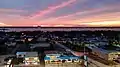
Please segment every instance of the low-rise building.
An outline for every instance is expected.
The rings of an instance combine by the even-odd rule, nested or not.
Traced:
[[[80,60],[81,62],[80,57],[72,55],[71,53],[68,53],[56,51],[49,51],[45,52],[46,55],[44,59],[45,61],[45,63],[57,63],[55,62],[59,63],[70,62],[80,62]]]
[[[107,45],[106,46],[104,45],[104,46],[99,46],[98,48],[97,46],[88,47],[92,50],[92,54],[97,55],[98,57],[105,59],[105,60],[113,61],[113,60],[119,60],[120,57],[120,50],[117,50],[118,48],[117,47],[115,49],[109,49]],[[113,48],[114,46],[111,46]],[[120,49],[120,48],[119,49]]]
[[[36,52],[18,52],[16,53],[17,57],[21,57],[19,58],[23,57],[24,59],[23,63],[24,62],[26,65],[33,64],[37,64],[35,65],[39,64],[40,61],[39,60],[38,53]]]

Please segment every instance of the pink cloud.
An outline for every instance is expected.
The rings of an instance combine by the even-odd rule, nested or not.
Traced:
[[[35,19],[30,19],[23,16],[15,15],[9,15],[8,17],[8,15],[4,17],[1,15],[2,17],[0,17],[0,22],[2,18],[3,20],[4,21],[0,23],[0,26],[5,26],[9,25],[10,22],[13,26],[35,26],[33,25],[37,26],[35,25],[44,26],[108,26],[107,24],[115,26],[120,25],[120,22],[115,22],[120,20],[120,12],[117,13],[117,12],[100,13],[100,14],[89,16],[89,14],[93,14],[97,12],[103,12],[107,10],[113,10],[119,8],[119,6],[105,6],[104,8],[94,9],[90,9],[82,11],[67,15],[63,16],[55,17],[49,19],[49,17],[46,21],[46,18],[44,21],[44,19],[40,21]],[[66,3],[67,5],[64,4],[60,6],[61,5],[57,6],[55,6],[48,9],[50,10],[45,10],[37,15],[36,16],[32,16],[35,18],[41,16],[39,17],[45,16],[43,15],[53,12],[51,11],[55,11],[55,10],[66,6],[69,5],[68,2]],[[20,10],[6,9],[0,9],[0,12],[24,12],[24,10]],[[86,16],[83,18],[76,17],[76,15],[85,15],[83,14],[88,14],[88,16]],[[72,19],[72,18],[76,18],[77,19]],[[69,3],[71,4],[70,1]],[[70,0],[72,1],[74,0]]]
[[[89,9],[81,11],[71,14],[62,16],[49,18],[46,20],[47,19],[43,20],[45,19],[41,20],[41,22],[51,22],[57,20],[70,19],[74,17],[77,15],[82,15],[87,14],[85,15],[89,14],[87,15],[91,14],[94,15],[94,13],[101,13],[96,16],[98,16],[106,11],[113,10],[115,10],[119,8],[120,7],[116,4],[117,5],[108,5],[103,8],[104,7],[100,8],[95,9],[97,8]],[[110,12],[106,13],[107,14]],[[78,17],[76,17],[76,18],[77,18]]]
[[[16,15],[11,15],[3,14],[5,15],[0,15],[0,22],[4,24],[0,24],[1,25],[6,25],[19,26],[30,26],[37,25],[37,22],[39,22],[33,19],[29,19],[24,16]]]
[[[120,12],[115,12],[117,13],[108,13],[95,15],[91,16],[87,16],[83,18],[73,19],[75,20],[71,19],[61,19],[50,21],[45,22],[41,21],[37,24],[39,25],[43,24],[41,25],[48,25],[49,22],[49,25],[54,26],[109,26],[107,25],[108,23],[111,27],[112,25],[115,26],[120,26],[120,23],[117,21],[120,21],[119,18],[120,20],[119,14],[120,16]],[[116,24],[113,24],[114,23]]]
[[[25,10],[21,10],[13,9],[7,9],[9,8],[6,9],[0,8],[0,12],[27,12]]]
[[[70,0],[66,2],[64,2],[61,4],[54,6],[48,7],[48,8],[44,10],[39,12],[31,17],[32,18],[41,17],[56,10],[57,9],[62,8],[71,4],[75,2],[76,1],[78,0]]]

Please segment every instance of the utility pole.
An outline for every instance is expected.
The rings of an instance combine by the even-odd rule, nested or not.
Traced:
[[[86,52],[85,47],[85,43],[84,46],[84,66],[87,67],[88,67],[88,56],[87,58],[86,54],[85,50]]]

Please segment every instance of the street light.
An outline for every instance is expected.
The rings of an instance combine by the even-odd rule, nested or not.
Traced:
[[[84,66],[87,67],[88,67],[88,60],[87,62],[88,59],[86,55],[85,54],[86,54],[85,50],[86,52],[85,48],[85,44],[84,43]]]

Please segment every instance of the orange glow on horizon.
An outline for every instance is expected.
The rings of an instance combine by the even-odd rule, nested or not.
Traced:
[[[105,21],[101,22],[93,22],[89,23],[91,22],[87,23],[82,23],[78,25],[82,25],[95,26],[99,26],[97,27],[102,26],[106,26],[104,27],[113,26],[120,26],[120,21]]]

